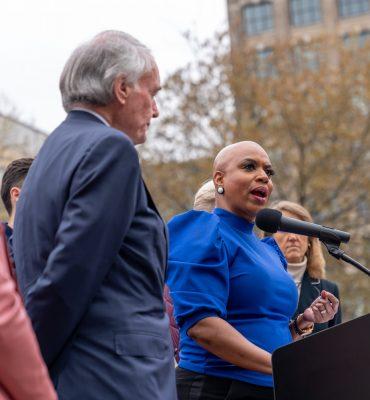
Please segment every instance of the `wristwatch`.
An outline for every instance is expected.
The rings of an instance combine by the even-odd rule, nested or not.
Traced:
[[[304,336],[308,335],[312,333],[314,328],[314,323],[307,327],[302,329],[298,327],[298,317],[304,314],[299,314],[292,322],[292,326],[295,333],[300,336]]]

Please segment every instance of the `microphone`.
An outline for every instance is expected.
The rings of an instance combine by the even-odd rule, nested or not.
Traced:
[[[319,238],[322,242],[331,243],[338,243],[342,242],[347,243],[350,239],[350,234],[346,232],[316,224],[307,222],[292,218],[284,217],[280,211],[273,209],[264,208],[258,212],[256,218],[256,223],[257,227],[266,232],[273,233],[280,231],[292,233]]]

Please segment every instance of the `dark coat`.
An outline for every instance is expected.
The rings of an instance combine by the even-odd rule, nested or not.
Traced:
[[[338,288],[336,284],[328,280],[324,279],[317,279],[310,277],[307,271],[306,271],[303,277],[302,282],[301,291],[299,299],[298,307],[294,318],[299,314],[304,312],[305,309],[309,307],[314,300],[319,296],[322,290],[328,291],[334,295],[339,299],[339,292]],[[323,324],[315,324],[313,333],[318,332],[329,327],[331,327],[341,323],[342,318],[341,315],[341,309],[340,304],[338,311],[334,318],[328,322]]]
[[[111,400],[176,400],[173,355],[168,318],[164,310],[163,295],[164,277],[167,255],[165,227],[143,182],[137,152],[131,140],[123,133],[106,125],[93,115],[82,111],[71,111],[65,120],[47,139],[35,160],[27,176],[18,202],[14,233],[14,251],[20,288],[43,354],[60,399]]]

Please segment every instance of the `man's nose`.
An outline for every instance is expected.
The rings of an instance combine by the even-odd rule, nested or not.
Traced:
[[[157,118],[159,116],[159,112],[157,104],[155,99],[153,99],[152,112],[153,110],[152,117],[153,118]]]

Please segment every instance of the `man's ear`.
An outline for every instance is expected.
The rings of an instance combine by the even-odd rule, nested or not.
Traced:
[[[214,172],[213,176],[213,180],[216,186],[223,186],[224,180],[224,172],[218,170]]]
[[[10,189],[10,198],[12,203],[16,203],[14,202],[18,201],[21,191],[21,189],[20,188],[15,186]]]
[[[118,102],[123,106],[126,102],[132,88],[132,85],[128,85],[126,81],[125,77],[121,76],[115,79],[113,89],[116,98]]]

